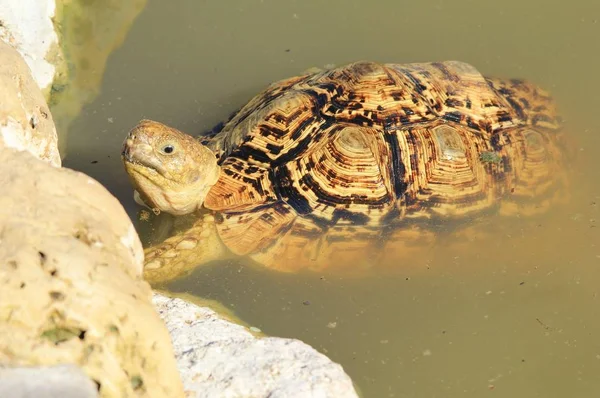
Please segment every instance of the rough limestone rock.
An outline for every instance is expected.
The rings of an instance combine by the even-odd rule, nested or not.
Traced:
[[[179,367],[188,397],[268,397],[272,398],[295,397],[358,397],[352,382],[340,366],[299,340],[268,337],[256,337],[245,328],[222,319],[212,310],[194,305],[178,298],[169,298],[155,293],[153,301],[170,331]]]
[[[120,203],[99,183],[85,175],[68,169],[52,167],[27,152],[0,147],[0,226],[0,365],[21,366],[77,364],[96,382],[102,397],[181,397],[183,392],[167,330],[152,305],[150,286],[141,278],[142,264],[142,247],[134,228]]]
[[[0,40],[0,142],[5,146],[28,152],[41,159],[46,161],[55,166],[61,166],[61,161],[57,146],[57,134],[51,114],[40,90],[33,78],[28,66],[18,52],[9,45]]]
[[[18,50],[31,70],[38,86],[44,91],[49,90],[55,75],[55,65],[61,57],[58,45],[58,39],[52,20],[55,15],[55,0],[0,0],[0,39],[10,44]]]
[[[59,366],[27,368],[29,367],[11,368],[0,368],[0,397],[11,398],[94,398],[98,396],[98,392],[95,384],[77,366],[71,365],[57,365]]]

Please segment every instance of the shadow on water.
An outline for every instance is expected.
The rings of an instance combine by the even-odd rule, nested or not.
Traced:
[[[130,185],[119,161],[120,145],[128,129],[142,118],[154,118],[193,134],[208,129],[272,81],[296,74],[310,67],[344,63],[360,59],[388,62],[409,62],[457,59],[474,64],[483,74],[526,78],[553,92],[577,144],[578,158],[572,175],[572,202],[536,218],[490,219],[482,224],[484,235],[455,246],[440,243],[425,254],[409,257],[396,269],[352,275],[328,271],[288,273],[274,272],[241,259],[212,263],[167,286],[172,291],[187,292],[223,303],[248,323],[272,335],[300,338],[342,364],[367,397],[479,397],[487,393],[507,397],[600,397],[599,289],[600,265],[600,158],[595,151],[599,148],[600,62],[597,40],[600,34],[600,3],[508,0],[503,2],[451,1],[416,2],[380,1],[369,3],[352,1],[288,1],[191,1],[165,2],[150,0],[130,31],[123,45],[109,57],[100,96],[85,108],[69,129],[69,153],[64,166],[81,170],[98,179],[118,197],[136,222],[138,207],[133,203]]]

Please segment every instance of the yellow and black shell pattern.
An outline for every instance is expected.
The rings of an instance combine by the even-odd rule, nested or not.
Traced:
[[[219,214],[217,227],[222,240],[235,254],[249,254],[265,265],[279,268],[286,267],[324,266],[335,253],[343,253],[350,258],[375,243],[387,253],[393,252],[392,244],[414,242],[425,237],[424,228],[414,229],[434,220],[456,220],[484,213],[509,214],[535,212],[548,206],[564,189],[560,123],[551,97],[541,89],[525,81],[486,78],[468,63],[450,61],[441,63],[387,64],[361,62],[276,82],[254,98],[221,126],[202,139],[217,155],[222,171],[220,178],[207,197],[205,206]]]

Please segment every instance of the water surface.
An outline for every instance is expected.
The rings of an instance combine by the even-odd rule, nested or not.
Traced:
[[[415,257],[392,275],[369,274],[360,278],[328,273],[281,274],[258,267],[241,258],[200,268],[186,279],[169,285],[173,289],[220,301],[247,322],[272,335],[300,338],[343,365],[366,397],[600,397],[600,316],[598,304],[600,268],[599,221],[600,191],[599,121],[600,97],[600,4],[583,0],[573,1],[404,1],[305,0],[149,1],[121,46],[108,60],[101,93],[70,126],[66,166],[84,171],[100,181],[120,199],[134,220],[139,209],[132,201],[131,188],[119,160],[120,145],[128,129],[142,118],[154,118],[194,134],[210,128],[271,82],[315,66],[338,65],[361,59],[385,62],[418,62],[454,59],[469,62],[485,74],[529,79],[551,91],[556,97],[576,144],[578,159],[574,167],[571,204],[534,219],[488,220],[490,234],[478,243],[455,249],[439,246],[426,263]]]

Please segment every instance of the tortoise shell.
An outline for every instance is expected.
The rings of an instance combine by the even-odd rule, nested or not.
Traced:
[[[315,266],[329,262],[336,256],[350,259],[374,245],[387,255],[435,235],[430,226],[443,221],[466,219],[484,213],[529,213],[543,209],[564,191],[560,123],[551,97],[538,87],[521,80],[503,80],[484,77],[470,64],[452,61],[440,63],[384,64],[360,62],[333,69],[291,78],[274,83],[254,98],[227,121],[201,140],[216,153],[222,171],[221,176],[206,198],[205,206],[219,214],[217,228],[222,241],[237,255],[248,254],[267,266],[289,268],[288,258],[298,267]]]

